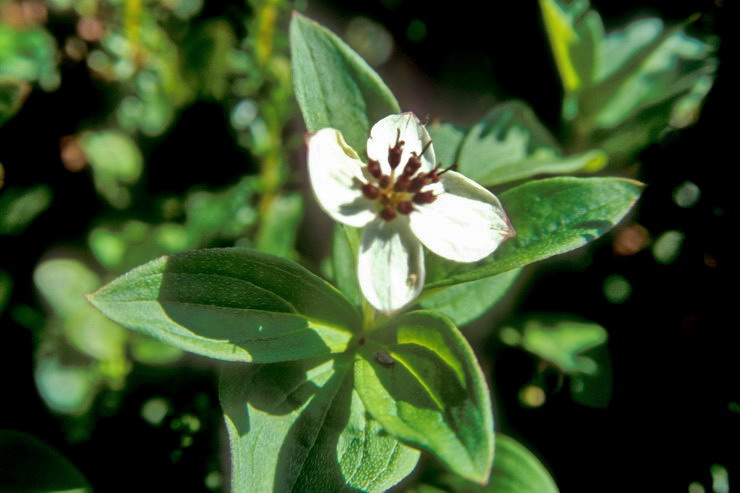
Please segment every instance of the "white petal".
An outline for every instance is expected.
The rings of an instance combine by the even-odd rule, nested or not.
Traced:
[[[353,149],[347,145],[340,131],[330,128],[324,128],[313,134],[307,135],[306,140],[308,148],[308,169],[312,187],[319,204],[334,220],[355,227],[362,227],[376,217],[376,204],[362,195],[360,187],[365,181],[362,171],[363,164]]]
[[[391,169],[388,163],[388,150],[395,145],[400,131],[400,140],[405,142],[398,171],[402,170],[412,153],[420,154],[422,150],[431,140],[427,130],[413,113],[408,112],[401,114],[395,114],[385,117],[373,126],[367,145],[367,153],[370,158],[379,161],[384,174],[390,174]],[[429,146],[422,156],[422,171],[430,171],[436,165],[433,144]]]
[[[473,262],[488,256],[505,240],[515,234],[506,214],[497,198],[482,186],[458,173],[449,171],[442,175],[441,183],[443,191],[433,203],[419,206],[409,216],[411,229],[424,245],[437,255],[457,262]]]
[[[374,307],[386,313],[393,313],[413,301],[420,293],[424,283],[425,272],[424,268],[423,251],[421,244],[414,236],[409,228],[407,217],[398,217],[388,223],[380,218],[370,223],[363,232],[358,264],[358,280],[363,294]]]

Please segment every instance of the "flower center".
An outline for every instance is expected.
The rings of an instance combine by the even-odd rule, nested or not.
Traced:
[[[395,143],[388,151],[388,160],[391,170],[390,175],[383,174],[379,162],[370,158],[366,167],[371,178],[369,182],[361,184],[361,191],[366,198],[378,201],[381,207],[379,215],[385,222],[390,222],[400,213],[407,215],[415,210],[415,205],[431,204],[437,198],[431,190],[425,191],[421,190],[426,186],[440,181],[440,176],[454,166],[440,171],[439,165],[429,172],[419,172],[422,164],[421,157],[431,144],[431,140],[424,146],[418,154],[414,150],[402,170],[398,171],[405,142],[400,139],[400,128]]]

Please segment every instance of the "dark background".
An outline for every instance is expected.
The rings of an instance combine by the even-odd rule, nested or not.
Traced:
[[[475,349],[490,370],[497,411],[497,428],[530,446],[549,468],[562,491],[685,491],[692,480],[710,486],[709,466],[717,463],[729,468],[731,489],[738,484],[737,469],[740,414],[729,406],[740,401],[737,381],[735,287],[736,262],[729,233],[737,224],[736,192],[728,172],[737,165],[729,151],[734,127],[721,117],[731,100],[722,63],[697,125],[674,133],[642,152],[640,166],[608,170],[608,174],[633,176],[649,185],[632,214],[622,224],[642,224],[654,239],[663,231],[675,229],[686,233],[679,259],[667,266],[655,262],[648,249],[630,256],[617,256],[612,247],[619,229],[582,250],[536,265],[494,314],[472,328],[485,342]],[[65,438],[65,420],[51,413],[38,397],[32,377],[36,341],[30,330],[16,324],[6,311],[1,320],[3,396],[0,426],[29,432],[55,446],[81,469],[98,491],[204,491],[204,476],[214,469],[228,470],[226,443],[217,397],[215,364],[198,357],[187,357],[183,365],[164,370],[136,366],[118,398],[119,409],[106,415],[104,398],[95,407],[98,414],[88,441],[70,445]],[[497,101],[513,98],[525,100],[557,135],[561,91],[535,2],[399,2],[312,2],[305,12],[340,34],[348,19],[359,14],[377,21],[396,36],[393,57],[377,69],[407,111],[464,124],[475,122]],[[41,306],[28,273],[51,244],[81,249],[96,207],[102,207],[87,175],[66,172],[59,159],[58,137],[73,133],[108,112],[105,88],[78,65],[62,67],[62,87],[54,93],[33,92],[20,112],[0,131],[0,162],[14,171],[19,186],[41,181],[52,184],[56,202],[19,237],[2,238],[4,265],[14,277],[13,303]],[[614,375],[612,400],[608,409],[592,409],[574,402],[567,391],[553,392],[543,406],[532,410],[520,405],[517,392],[530,380],[536,361],[519,349],[503,348],[495,335],[481,336],[522,312],[573,313],[607,328]],[[255,168],[248,155],[232,141],[227,116],[219,105],[199,103],[185,110],[163,139],[144,143],[148,173],[137,207],[147,209],[149,192],[182,193],[194,184],[228,185]],[[728,28],[726,8],[718,2],[591,2],[613,28],[640,14],[656,13],[671,23],[701,12],[693,32],[723,36]],[[153,395],[167,396],[176,411],[197,414],[203,425],[189,448],[180,447],[180,434],[166,426],[155,430],[140,418],[141,403]],[[602,293],[603,280],[612,273],[622,275],[632,284],[632,296],[623,304],[611,304]],[[680,208],[671,200],[674,189],[688,179],[701,189],[700,201],[692,208]],[[209,2],[202,15],[243,15],[243,9],[228,2]],[[412,19],[424,20],[427,38],[413,43],[404,34]],[[70,27],[62,20],[49,27],[61,40]],[[726,49],[720,44],[720,62]]]

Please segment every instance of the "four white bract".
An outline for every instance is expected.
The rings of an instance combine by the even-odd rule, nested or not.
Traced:
[[[493,194],[475,182],[452,170],[442,170],[437,166],[431,140],[426,129],[411,112],[386,117],[374,125],[367,143],[368,164],[363,163],[337,129],[325,128],[307,136],[309,174],[313,190],[321,207],[336,221],[354,227],[364,227],[359,254],[357,275],[362,293],[375,308],[386,313],[393,313],[409,303],[419,295],[424,284],[425,272],[422,244],[439,256],[458,262],[473,262],[488,256],[505,240],[515,234],[499,201]]]

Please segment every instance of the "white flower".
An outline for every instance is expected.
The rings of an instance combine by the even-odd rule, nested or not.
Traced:
[[[368,164],[364,164],[337,129],[325,128],[307,136],[309,173],[312,187],[321,207],[336,221],[354,227],[364,227],[358,259],[358,281],[363,294],[374,307],[391,314],[414,300],[422,290],[425,278],[423,245],[439,256],[458,262],[473,262],[488,256],[505,240],[515,234],[499,201],[492,193],[473,181],[449,169],[441,170],[436,164],[431,140],[426,129],[412,113],[387,116],[373,126],[367,145]]]

